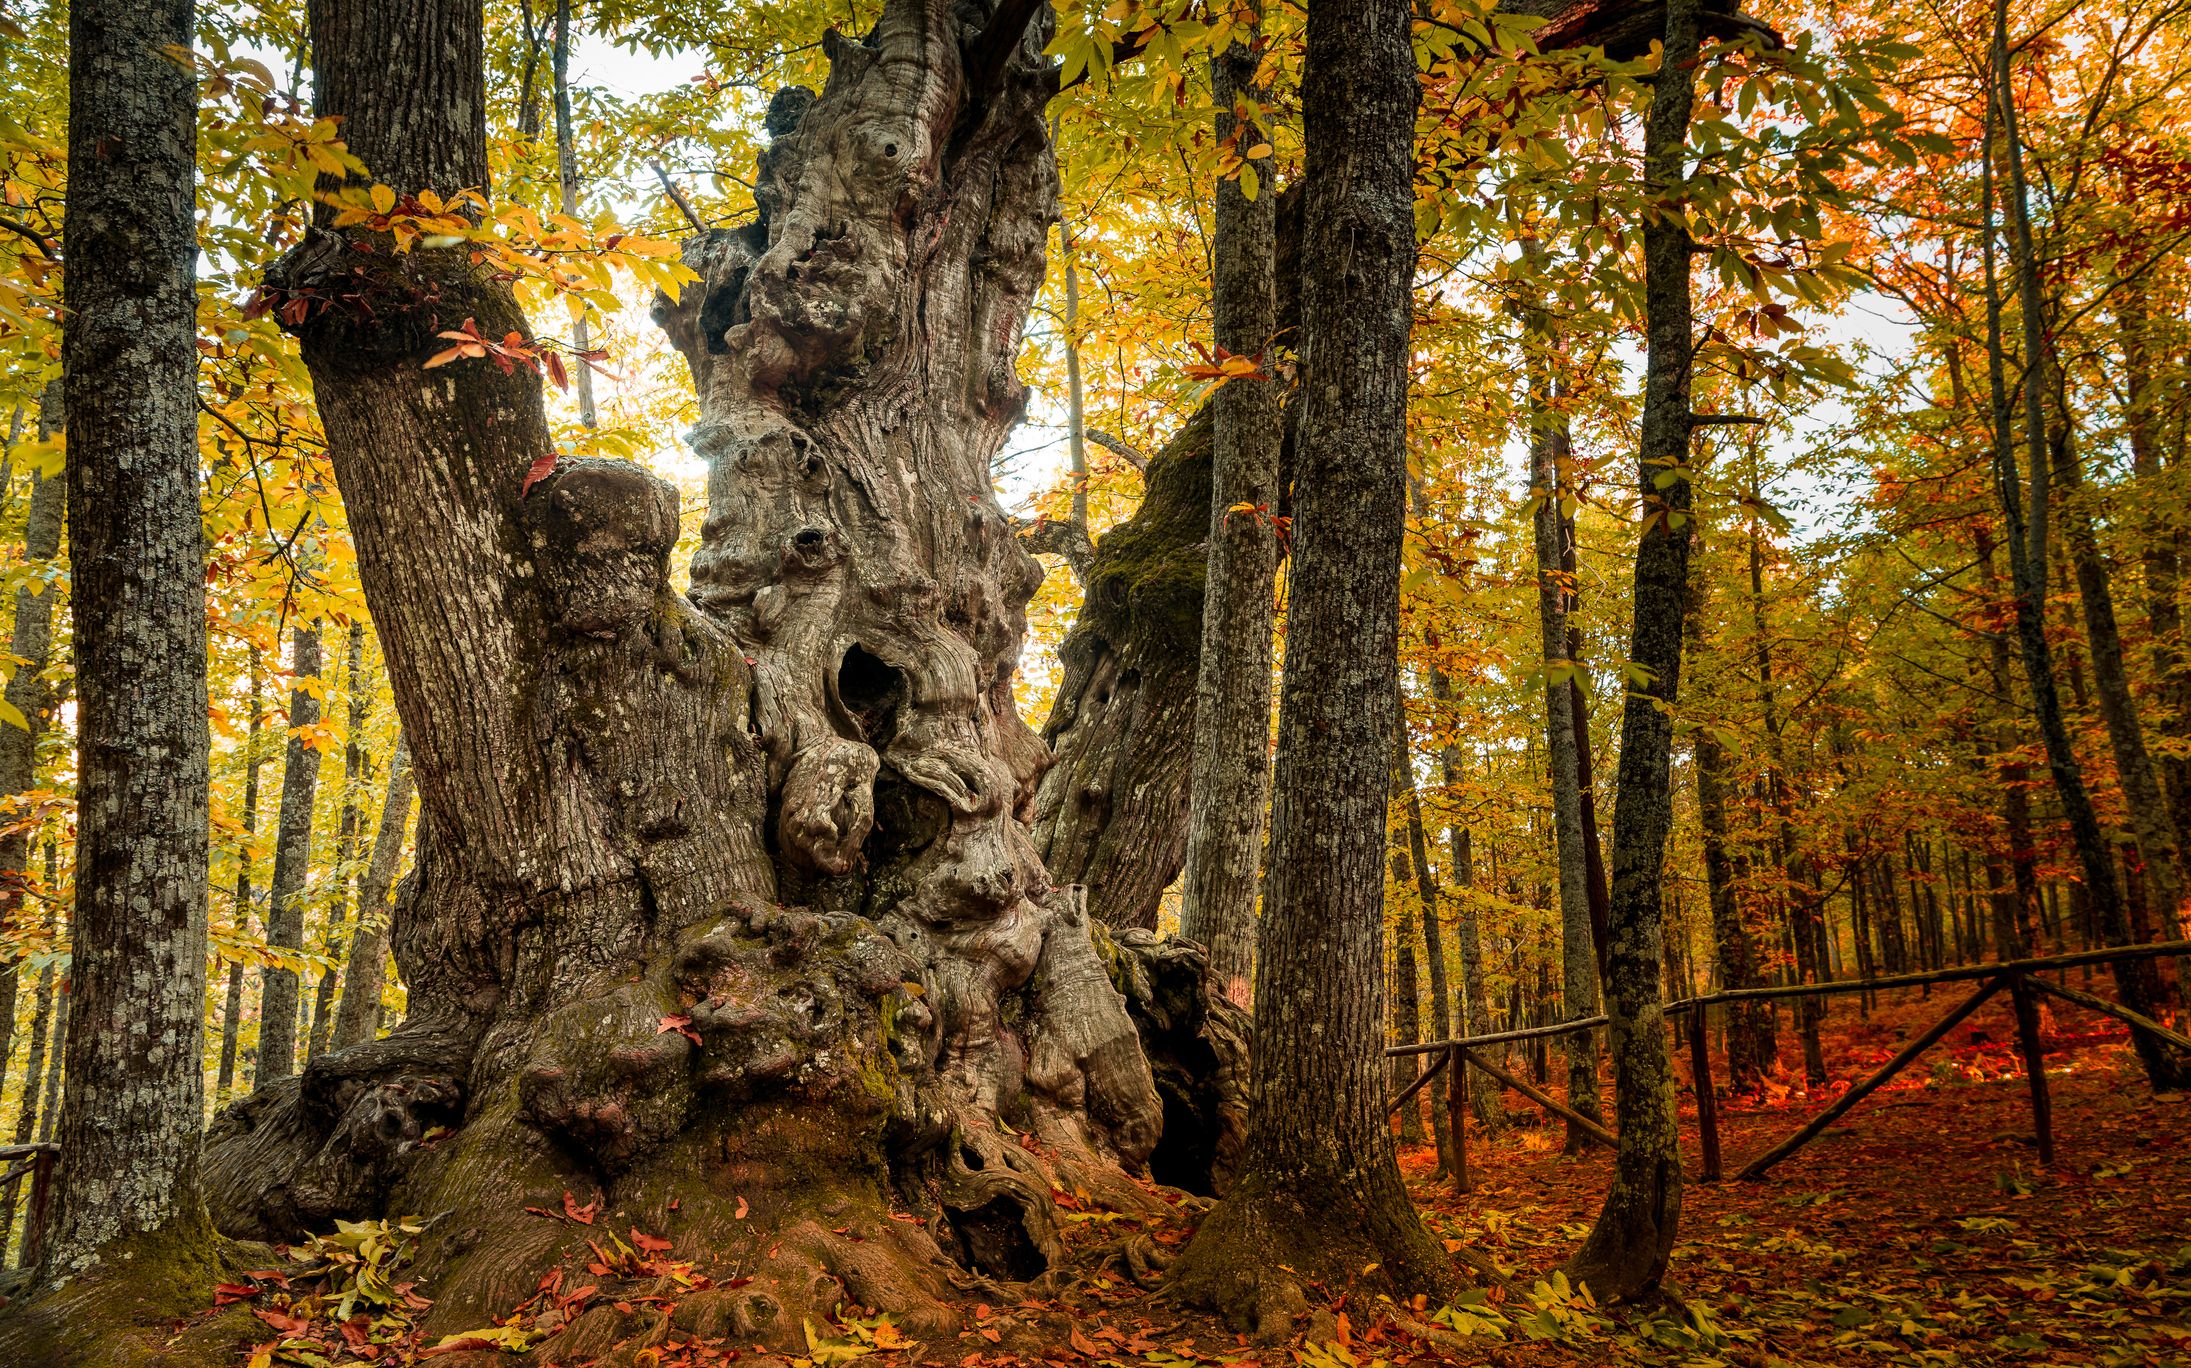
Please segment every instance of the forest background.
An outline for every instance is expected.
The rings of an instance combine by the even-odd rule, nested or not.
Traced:
[[[1697,394],[1695,557],[1666,889],[1667,992],[1900,971],[2028,950],[2180,936],[2191,828],[2191,677],[2180,612],[2191,345],[2191,149],[2184,146],[2191,6],[2127,1],[2009,7],[2013,84],[2036,214],[2037,292],[2018,298],[1978,219],[1992,10],[1981,6],[1757,7],[1786,49],[1715,53],[1696,122]],[[1418,124],[1418,238],[1402,661],[1408,745],[1392,803],[1388,938],[1393,1042],[1590,1015],[1599,988],[1590,932],[1596,812],[1610,813],[1628,630],[1638,508],[1624,473],[1636,445],[1642,318],[1641,58],[1575,84],[1531,68],[1453,75],[1477,14],[1439,8],[1417,37],[1434,89]],[[300,238],[317,178],[351,165],[302,89],[302,6],[206,5],[200,14],[200,391],[213,731],[213,952],[205,1005],[208,1107],[403,1014],[383,935],[412,803],[386,678],[297,346],[252,301],[267,267]],[[525,3],[487,7],[494,230],[546,347],[451,337],[451,359],[547,370],[559,450],[640,461],[682,488],[685,564],[707,511],[704,476],[679,443],[697,415],[682,366],[646,315],[652,294],[692,283],[676,245],[695,226],[746,222],[769,94],[820,78],[823,28],[858,29],[878,5],[798,0],[705,12],[626,1]],[[1229,20],[1223,6],[1123,1],[1060,7],[1062,220],[1019,368],[1037,397],[994,476],[1046,559],[1017,692],[1031,724],[1050,716],[1094,562],[1079,548],[1135,518],[1163,452],[1217,386],[1282,384],[1288,359],[1211,350],[1212,184],[1273,196],[1299,174],[1299,15],[1267,13],[1269,92],[1249,138],[1217,139],[1206,60]],[[0,244],[0,409],[9,423],[0,516],[14,626],[0,726],[0,898],[0,1140],[50,1136],[67,984],[74,790],[69,593],[53,404],[67,72],[64,11],[20,3],[0,13],[9,66]],[[1999,331],[2044,313],[2055,537],[2040,576],[2070,758],[2087,786],[2128,925],[2107,926],[2023,669],[1986,386],[1989,286]],[[1783,1067],[1765,1022],[1735,1081],[1752,1089],[1824,1083],[1815,1014],[1798,1014]],[[1579,694],[1577,836],[1564,843],[1546,696]],[[1176,926],[1177,891],[1108,909],[1114,923]],[[1595,1058],[1576,1054],[1570,1096],[1597,1093]],[[1243,510],[1283,529],[1285,508]]]

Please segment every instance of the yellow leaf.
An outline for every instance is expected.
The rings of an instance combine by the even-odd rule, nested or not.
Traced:
[[[376,212],[386,214],[394,210],[397,202],[395,192],[389,187],[383,184],[375,184],[370,191],[370,198]]]

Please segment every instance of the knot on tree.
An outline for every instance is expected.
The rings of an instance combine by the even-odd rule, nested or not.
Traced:
[[[816,100],[815,92],[804,86],[795,85],[780,89],[772,97],[764,118],[764,126],[770,138],[781,138],[795,131]]]
[[[563,630],[581,636],[616,639],[647,624],[668,574],[668,557],[679,535],[678,498],[675,488],[632,462],[595,458],[566,460],[524,500],[525,519],[534,539],[534,559],[550,613]]]

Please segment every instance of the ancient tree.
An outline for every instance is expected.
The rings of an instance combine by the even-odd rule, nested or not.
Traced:
[[[624,462],[554,459],[535,373],[464,362],[426,370],[437,332],[472,318],[487,336],[530,332],[507,287],[454,247],[394,253],[365,226],[319,229],[265,283],[310,367],[417,779],[420,853],[390,927],[411,1010],[389,1037],[328,1052],[223,1114],[211,1135],[210,1184],[219,1221],[237,1234],[289,1235],[353,1213],[440,1212],[420,1256],[437,1293],[428,1328],[468,1326],[530,1294],[545,1269],[587,1254],[580,1229],[520,1214],[573,1193],[695,1258],[741,1264],[695,1311],[720,1333],[783,1340],[842,1300],[893,1310],[919,1333],[955,1324],[954,1279],[1031,1276],[1060,1254],[1052,1181],[1132,1202],[1118,1174],[1151,1153],[1160,1105],[1123,999],[1104,972],[1078,891],[1054,888],[1028,829],[1046,749],[1014,712],[1010,685],[1037,570],[989,491],[989,464],[1025,403],[1013,366],[1055,203],[1042,6],[894,0],[866,35],[827,34],[828,83],[775,97],[751,225],[698,235],[686,257],[701,279],[657,315],[690,363],[703,417],[690,438],[713,472],[689,600],[669,587],[677,498],[665,483]],[[487,176],[479,0],[318,0],[311,13],[318,102],[377,180],[405,195],[480,186]],[[584,1357],[632,1328],[625,1314],[603,1306],[568,1330],[566,1352]]]

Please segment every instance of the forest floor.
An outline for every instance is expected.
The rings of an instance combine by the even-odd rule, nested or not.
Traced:
[[[1561,1156],[1561,1130],[1509,1093],[1515,1124],[1493,1141],[1471,1128],[1475,1192],[1456,1194],[1425,1147],[1404,1150],[1402,1164],[1430,1227],[1453,1248],[1470,1245],[1513,1274],[1513,1283],[1448,1308],[1336,1301],[1314,1312],[1290,1344],[1256,1348],[1207,1317],[1184,1313],[1092,1257],[1066,1286],[1037,1299],[981,1306],[958,1338],[912,1343],[885,1319],[847,1308],[833,1325],[810,1327],[808,1357],[786,1360],[753,1347],[670,1336],[646,1349],[627,1344],[601,1362],[634,1368],[950,1364],[963,1368],[1244,1365],[1368,1368],[1378,1364],[1665,1365],[1970,1364],[2191,1365],[2191,1096],[2151,1093],[2121,1037],[2084,1012],[2049,1014],[2047,1032],[2058,1159],[2041,1166],[2005,994],[1761,1182],[1688,1183],[1665,1303],[1651,1310],[1600,1309],[1553,1272],[1593,1220],[1611,1174],[1604,1150]],[[1722,1102],[1720,1130],[1730,1175],[1949,1008],[1954,989],[1886,1005],[1862,1020],[1853,1002],[1837,1000],[1824,1030],[1830,1085],[1817,1097],[1776,1085],[1764,1100]],[[1074,1246],[1089,1254],[1141,1232],[1164,1246],[1185,1242],[1201,1204],[1174,1199],[1157,1217],[1071,1212]],[[1694,1174],[1699,1148],[1684,1067],[1685,1160]],[[1782,1050],[1800,1075],[1800,1045],[1783,1022]]]

